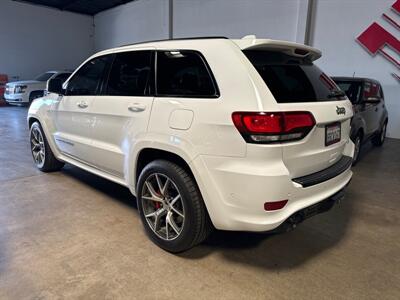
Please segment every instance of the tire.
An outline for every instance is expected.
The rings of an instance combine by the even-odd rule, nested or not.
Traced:
[[[38,122],[34,122],[30,128],[30,143],[32,156],[35,164],[38,169],[43,172],[52,172],[60,170],[64,165],[64,163],[56,159],[49,145],[45,135],[41,126]]]
[[[142,171],[139,177],[137,188],[137,197],[139,213],[146,232],[150,239],[161,248],[169,252],[178,253],[187,250],[204,241],[212,231],[213,227],[201,195],[196,183],[190,174],[184,169],[178,165],[169,161],[163,160],[156,160],[149,163]]]
[[[362,133],[360,132],[359,131],[353,141],[355,145],[354,155],[352,165],[355,166],[358,162],[359,160],[362,143]]]
[[[385,141],[386,136],[387,122],[386,120],[379,132],[373,137],[371,141],[374,146],[378,146],[379,147],[383,145]]]

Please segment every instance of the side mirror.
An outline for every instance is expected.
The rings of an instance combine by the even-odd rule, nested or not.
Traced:
[[[377,97],[368,97],[363,101],[366,103],[372,104],[376,104],[380,102],[381,100],[381,98]]]
[[[53,93],[61,95],[65,93],[64,92],[62,85],[63,85],[63,81],[59,79],[50,79],[47,84],[47,90],[49,93]]]

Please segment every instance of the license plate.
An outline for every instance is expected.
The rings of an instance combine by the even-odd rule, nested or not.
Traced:
[[[341,124],[339,123],[336,123],[332,124],[326,125],[325,132],[325,146],[328,146],[336,143],[340,141],[341,139]]]

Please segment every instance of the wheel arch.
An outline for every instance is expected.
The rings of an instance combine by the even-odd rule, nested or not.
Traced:
[[[196,178],[195,173],[191,168],[190,164],[184,156],[165,149],[155,148],[149,147],[145,147],[139,150],[135,160],[134,174],[132,174],[133,178],[133,189],[132,184],[129,186],[133,194],[137,197],[137,190],[136,192],[137,184],[138,180],[141,172],[146,165],[152,161],[159,159],[163,159],[175,163],[189,173],[189,174],[194,180],[199,192],[202,197],[205,208],[208,215],[213,223],[213,219],[209,209],[207,201],[204,197],[204,194],[199,184],[198,178]]]
[[[352,125],[351,136],[352,142],[360,132],[362,133],[362,137],[364,138],[366,133],[366,124],[364,119],[358,116],[352,121],[351,127]],[[354,126],[354,130],[353,128]]]
[[[39,93],[37,94],[41,93],[43,97],[44,93],[44,90],[32,90],[29,94],[28,98],[30,102],[31,100],[31,98],[34,93]]]
[[[28,128],[30,129],[32,125],[35,122],[39,122],[37,123],[41,124],[40,120],[35,116],[28,116]]]
[[[187,161],[181,156],[177,154],[167,150],[155,148],[147,147],[140,150],[137,155],[135,161],[135,168],[133,181],[136,187],[137,182],[141,172],[146,165],[152,161],[159,159],[164,159],[175,163],[183,168],[196,180],[194,174],[191,169]]]
[[[55,144],[51,134],[48,129],[47,126],[46,122],[43,121],[42,118],[39,117],[38,114],[28,114],[27,121],[28,125],[28,129],[29,131],[31,127],[34,122],[38,122],[40,125],[45,135],[50,148],[57,159],[60,159],[60,157],[58,149]]]

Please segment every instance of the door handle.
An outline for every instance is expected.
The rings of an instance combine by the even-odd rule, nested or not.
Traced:
[[[77,106],[80,108],[84,109],[88,107],[88,104],[84,101],[82,101],[78,103],[77,102]]]
[[[132,112],[143,112],[146,108],[146,106],[145,105],[141,105],[141,104],[136,103],[128,107],[128,110]]]

